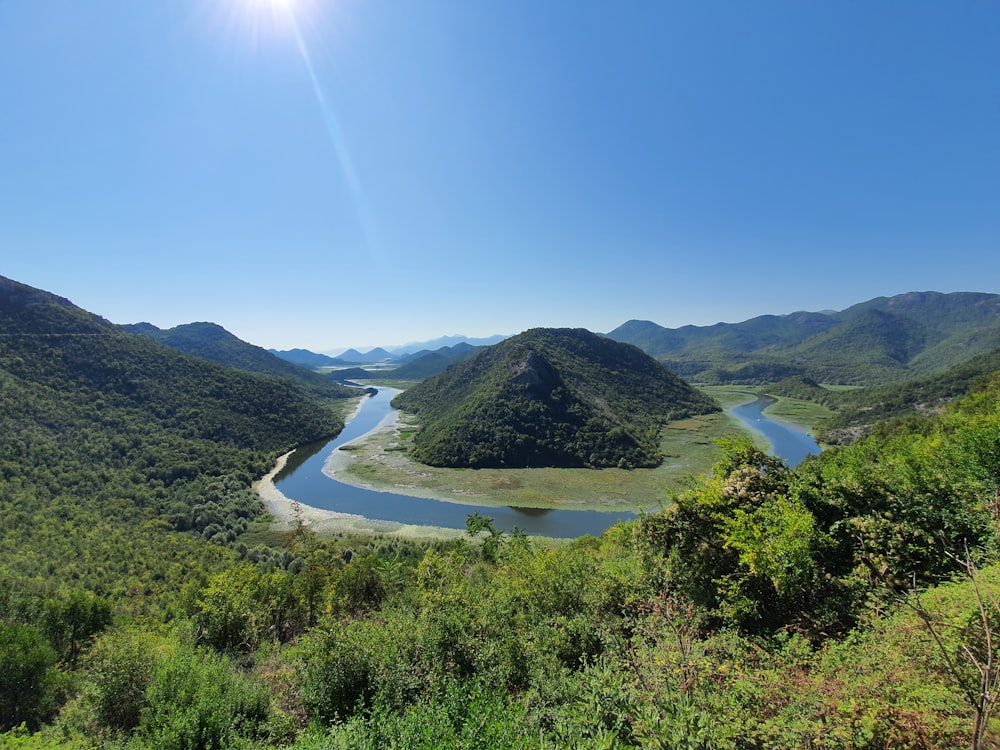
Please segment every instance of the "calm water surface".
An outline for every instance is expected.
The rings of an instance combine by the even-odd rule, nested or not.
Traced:
[[[763,410],[775,402],[774,398],[758,397],[755,401],[735,407],[730,412],[752,429],[762,434],[771,444],[771,454],[780,457],[791,467],[795,467],[808,456],[820,453],[821,449],[812,436],[805,432],[794,429],[786,424],[769,419],[763,414]]]

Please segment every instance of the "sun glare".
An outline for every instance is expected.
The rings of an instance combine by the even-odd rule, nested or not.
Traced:
[[[293,7],[295,3],[294,0],[247,0],[249,5],[257,7],[270,7],[271,9],[284,11],[289,10]]]
[[[206,0],[202,5],[206,28],[214,29],[216,34],[235,47],[246,47],[256,50],[295,38],[292,27],[299,22],[306,21],[309,14],[311,0],[228,0],[210,3]]]

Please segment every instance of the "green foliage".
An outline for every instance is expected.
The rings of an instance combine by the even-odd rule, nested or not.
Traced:
[[[817,401],[835,409],[837,414],[820,430],[819,439],[830,443],[849,443],[860,433],[868,433],[877,422],[916,413],[925,414],[940,410],[947,404],[967,394],[1000,368],[1000,348],[980,355],[936,375],[921,377],[892,385],[840,392],[816,388],[811,394],[801,393],[799,397]],[[768,390],[779,395],[791,395],[784,386]]]
[[[211,573],[234,555],[171,533],[171,528],[191,530],[220,547],[229,546],[263,508],[248,486],[271,467],[275,456],[302,442],[337,433],[343,423],[302,387],[288,381],[242,373],[186,355],[120,329],[49,294],[0,279],[0,386],[4,407],[0,412],[0,481],[5,489],[0,495],[0,581],[9,580],[16,594],[42,598],[55,595],[58,583],[131,607],[169,607],[185,583],[200,571]],[[80,639],[72,639],[63,656],[73,662]]]
[[[377,675],[383,643],[375,634],[380,630],[375,622],[357,621],[342,626],[331,622],[327,628],[314,630],[301,644],[301,692],[303,703],[313,717],[325,722],[347,719],[356,709],[363,708],[376,692]]]
[[[37,630],[31,626],[18,624],[4,624],[0,621],[0,730],[6,730],[24,723],[34,728],[47,718],[45,714],[56,658],[56,653]]]
[[[890,432],[871,436],[846,449],[826,453],[820,460],[803,464],[800,497],[830,534],[837,554],[824,561],[827,572],[860,582],[866,587],[881,586],[897,589],[908,586],[915,576],[920,582],[938,581],[955,573],[948,553],[960,553],[967,544],[978,549],[994,536],[991,509],[995,486],[987,483],[971,469],[967,449],[968,433],[955,433],[944,420],[936,423],[900,423]]]
[[[44,631],[49,641],[57,650],[61,659],[67,662],[71,668],[76,666],[81,650],[87,641],[110,625],[112,608],[110,602],[87,591],[76,589],[46,600],[43,615]]]
[[[811,622],[816,604],[835,595],[835,587],[824,579],[818,558],[827,543],[806,506],[792,494],[793,475],[782,462],[759,451],[747,437],[721,442],[724,456],[716,465],[713,477],[696,489],[676,497],[674,506],[664,514],[642,518],[642,533],[650,546],[665,556],[668,585],[712,613],[718,622],[728,623],[750,632],[769,632],[791,625],[811,629],[818,625]]]
[[[352,398],[358,395],[357,389],[344,386],[323,375],[316,373],[285,360],[261,348],[243,341],[215,323],[199,322],[177,326],[166,331],[146,323],[122,327],[126,330],[144,336],[191,355],[247,372],[293,380],[304,386],[316,396],[328,398]]]
[[[580,329],[534,329],[485,349],[473,357],[395,397],[393,405],[420,415],[422,428],[413,440],[413,457],[430,465],[475,467],[582,466],[630,468],[659,465],[658,440],[660,429],[668,420],[719,410],[715,401],[696,391],[635,347],[617,343]]]
[[[162,658],[154,669],[146,694],[146,701],[136,733],[147,746],[170,750],[219,750],[246,745],[267,735],[270,710],[268,690],[264,684],[246,677],[237,672],[228,660],[179,646],[175,651]]]
[[[164,642],[147,632],[133,628],[111,632],[98,639],[88,656],[87,663],[94,691],[95,717],[100,726],[118,732],[130,732],[138,726],[148,703],[147,693],[159,655],[165,646]]]
[[[333,750],[339,748],[355,750],[393,748],[413,750],[435,750],[447,748],[492,750],[496,748],[542,748],[538,736],[524,723],[525,711],[523,706],[511,702],[503,692],[489,687],[480,679],[450,681],[400,712],[392,703],[378,701],[369,713],[355,715],[342,726],[333,729],[317,744],[300,744],[301,750],[311,747]]]
[[[281,570],[267,571],[253,565],[239,565],[231,568],[211,578],[198,595],[195,602],[193,615],[199,629],[200,640],[217,650],[230,652],[253,651],[269,640],[285,641],[305,628],[304,616],[294,590],[291,575]]]

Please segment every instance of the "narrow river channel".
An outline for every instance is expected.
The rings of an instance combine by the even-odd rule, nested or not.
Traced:
[[[322,472],[327,460],[335,449],[370,432],[392,416],[394,411],[389,403],[399,390],[381,387],[376,394],[365,399],[358,412],[335,439],[301,447],[291,455],[285,467],[274,479],[275,486],[286,497],[312,507],[362,516],[368,519],[407,524],[465,529],[467,517],[476,512],[493,518],[496,528],[510,533],[516,527],[528,534],[560,538],[574,538],[589,534],[597,536],[619,521],[635,518],[635,514],[621,511],[566,510],[474,505],[373,490],[352,485],[333,479]],[[794,466],[810,453],[819,452],[819,448],[809,436],[763,416],[762,411],[772,401],[759,400],[736,408],[731,412],[750,427],[763,433],[772,445],[774,453]]]
[[[754,401],[731,408],[730,412],[752,430],[762,434],[771,446],[770,453],[783,459],[789,467],[795,467],[808,456],[820,453],[821,449],[811,435],[804,431],[797,430],[789,424],[770,419],[762,413],[769,406],[775,403],[775,399],[760,395]]]

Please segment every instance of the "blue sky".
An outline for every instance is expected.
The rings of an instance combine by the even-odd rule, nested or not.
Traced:
[[[491,0],[0,0],[0,274],[54,292],[119,324],[146,320],[162,327],[209,319],[258,346],[320,350],[400,344],[455,333],[478,337],[542,326],[580,326],[602,333],[636,317],[672,327],[807,310],[840,309],[873,297],[913,291],[1000,291],[1000,2],[737,0],[586,2]]]

